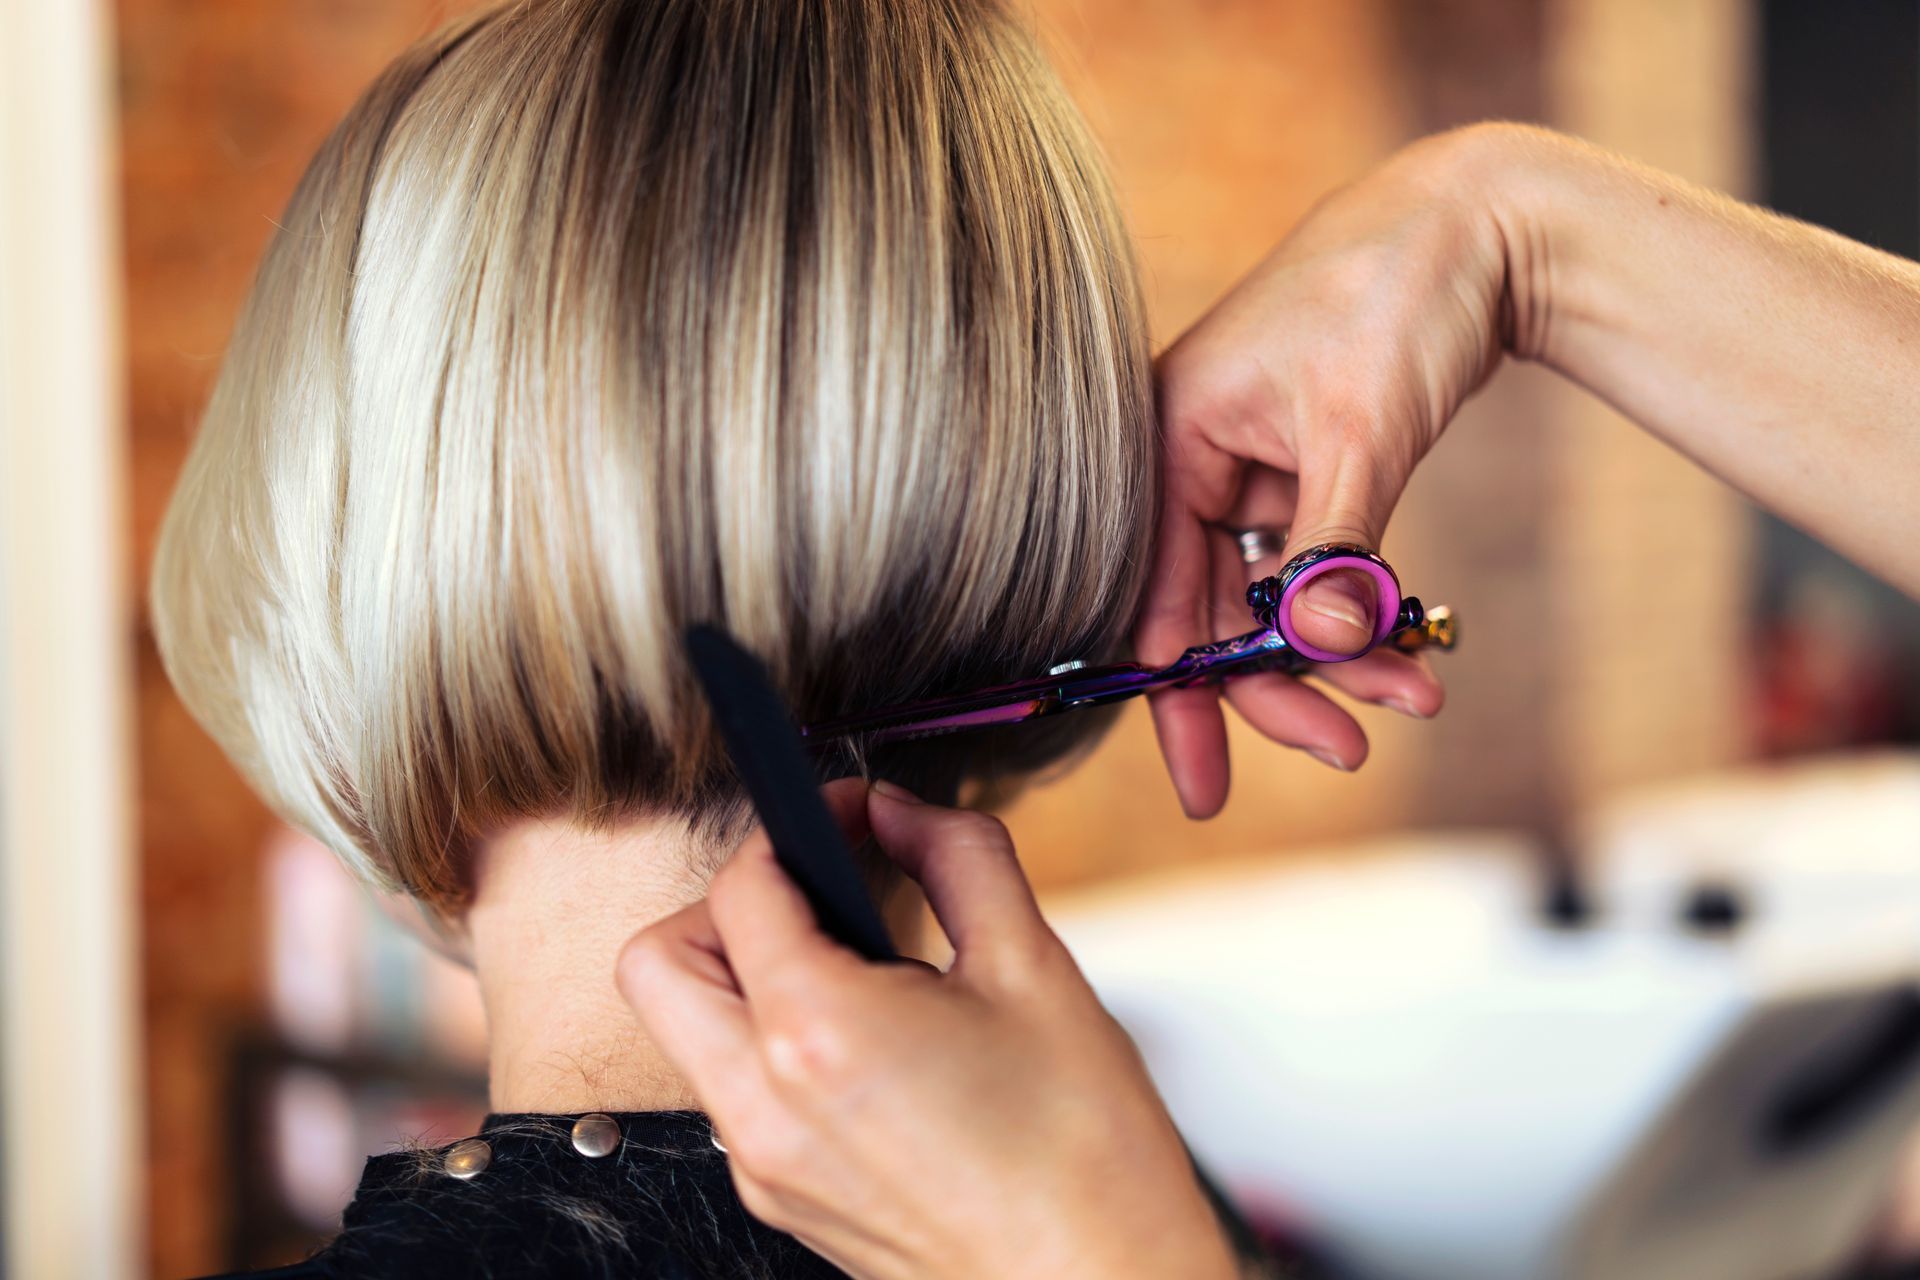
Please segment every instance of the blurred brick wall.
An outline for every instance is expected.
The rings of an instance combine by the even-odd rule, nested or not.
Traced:
[[[234,318],[275,219],[311,154],[350,101],[389,58],[451,6],[428,0],[122,0],[118,8],[135,560],[143,583],[155,532]],[[138,640],[138,708],[152,1264],[156,1276],[203,1274],[226,1262],[225,1051],[233,1030],[258,1017],[263,991],[259,853],[271,820],[188,717],[168,687],[143,622]]]
[[[1744,499],[1592,398],[1558,386],[1550,405],[1561,431],[1554,488],[1562,497],[1543,533],[1565,584],[1551,615],[1565,648],[1565,667],[1554,709],[1569,796],[1589,801],[1627,785],[1682,775],[1751,753],[1754,736],[1752,659],[1742,621],[1752,612],[1753,581],[1749,564],[1756,524]],[[1754,158],[1755,14],[1749,0],[1558,0],[1551,75],[1553,117],[1586,138],[1696,181],[1738,194],[1751,194]]]

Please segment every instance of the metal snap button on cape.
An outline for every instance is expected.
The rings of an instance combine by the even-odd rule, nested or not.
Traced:
[[[443,1158],[443,1170],[451,1176],[463,1180],[471,1180],[487,1169],[491,1162],[492,1152],[490,1144],[481,1138],[470,1138],[455,1144],[447,1150]]]
[[[604,1113],[593,1113],[579,1117],[572,1126],[571,1139],[573,1147],[579,1154],[591,1158],[601,1158],[613,1153],[620,1145],[621,1135],[617,1122]]]

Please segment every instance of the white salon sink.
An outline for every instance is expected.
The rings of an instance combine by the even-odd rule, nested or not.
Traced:
[[[1365,1280],[1794,1280],[1835,1275],[1868,1234],[1920,1109],[1920,1003],[1905,996],[1920,984],[1920,763],[1898,759],[1727,779],[1618,806],[1592,823],[1588,880],[1599,914],[1576,930],[1541,923],[1538,864],[1524,839],[1495,833],[1425,834],[1129,885],[1050,902],[1048,913],[1109,1005],[1135,1035],[1176,1117],[1202,1161],[1256,1216],[1302,1223]],[[1681,922],[1683,903],[1703,879],[1729,889],[1751,912],[1733,928],[1704,933]]]

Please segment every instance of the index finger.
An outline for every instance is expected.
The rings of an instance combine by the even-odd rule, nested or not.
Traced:
[[[1188,486],[1180,473],[1170,473],[1158,524],[1152,572],[1135,632],[1135,649],[1141,660],[1155,666],[1172,662],[1189,647],[1210,641],[1212,576],[1205,527],[1199,514],[1189,505]],[[1157,692],[1148,696],[1161,751],[1183,810],[1192,818],[1211,817],[1224,803],[1228,787],[1229,763],[1226,728],[1217,690],[1205,686]]]
[[[1205,530],[1206,522],[1223,518],[1232,504],[1240,462],[1195,433],[1179,433],[1170,427],[1163,449],[1164,487],[1156,520],[1152,567],[1135,630],[1135,648],[1142,661],[1160,666],[1173,661],[1186,649],[1211,639],[1209,554]]]
[[[615,984],[648,1036],[688,1082],[709,1112],[729,1114],[751,1097],[757,1086],[750,1019],[706,903],[696,903],[640,931],[625,945],[616,963]]]
[[[756,828],[713,879],[706,901],[736,978],[750,1002],[757,1003],[800,984],[817,984],[857,971],[867,963],[824,933],[807,897],[780,866],[765,830]],[[857,845],[866,832],[865,783],[859,779],[842,779],[823,788],[822,794],[842,831]]]
[[[992,960],[1001,955],[1028,956],[1035,944],[1053,940],[1003,824],[986,814],[926,803],[887,783],[879,783],[867,800],[875,837],[892,860],[921,885],[929,905],[955,949],[955,967]]]

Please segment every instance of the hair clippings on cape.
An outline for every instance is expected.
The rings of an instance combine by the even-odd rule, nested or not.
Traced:
[[[1107,705],[1158,690],[1212,683],[1254,673],[1300,674],[1319,664],[1348,661],[1383,645],[1409,652],[1431,647],[1449,651],[1456,642],[1456,621],[1445,605],[1426,609],[1417,597],[1403,595],[1393,569],[1376,553],[1354,544],[1328,543],[1309,548],[1248,588],[1247,601],[1260,628],[1232,638],[1191,648],[1163,668],[1123,662],[1095,667],[1081,661],[1063,663],[1032,679],[816,723],[802,728],[801,735],[816,752],[853,737],[880,744],[1023,722],[1077,709]],[[1376,592],[1376,630],[1371,642],[1355,654],[1340,655],[1314,647],[1295,632],[1290,617],[1294,598],[1313,579],[1338,570],[1356,571],[1373,580]]]

